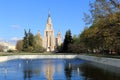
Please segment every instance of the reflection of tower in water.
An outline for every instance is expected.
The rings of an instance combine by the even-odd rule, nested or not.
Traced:
[[[57,73],[60,74],[62,73],[62,64],[58,64],[57,67]]]
[[[48,79],[46,80],[53,80],[53,76],[55,71],[55,69],[54,65],[49,62],[46,64],[44,65],[46,66],[43,66],[44,73],[46,78]]]

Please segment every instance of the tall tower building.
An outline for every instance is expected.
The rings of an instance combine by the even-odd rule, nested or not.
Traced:
[[[46,28],[44,32],[43,45],[44,48],[49,52],[50,51],[54,51],[55,49],[55,43],[54,30],[52,25],[52,21],[50,16],[50,12],[48,12],[48,17],[46,25]]]
[[[60,46],[62,43],[62,37],[60,32],[58,32],[56,40],[56,46]]]

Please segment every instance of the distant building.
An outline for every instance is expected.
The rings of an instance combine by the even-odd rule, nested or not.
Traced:
[[[48,14],[47,24],[46,22],[46,28],[44,32],[44,36],[42,40],[43,40],[42,43],[43,41],[43,46],[46,50],[46,51],[50,52],[48,51],[55,51],[56,46],[60,46],[62,42],[62,37],[60,32],[58,32],[57,37],[58,38],[55,38],[54,33],[54,31],[51,18],[50,15],[50,11]]]
[[[3,47],[3,51],[6,52],[9,50],[16,50],[16,49],[15,45],[12,44],[8,42],[2,41],[0,41],[0,45]]]
[[[58,32],[56,39],[56,46],[60,46],[62,43],[62,36],[60,32]]]

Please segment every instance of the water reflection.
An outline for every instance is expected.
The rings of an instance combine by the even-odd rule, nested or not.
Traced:
[[[44,73],[47,80],[53,80],[54,70],[55,72],[55,66],[52,62],[51,60],[47,60],[45,65],[43,67]]]
[[[36,61],[35,62],[30,60],[26,60],[24,61],[23,62],[23,70],[24,80],[29,80],[34,76],[38,77],[40,73],[40,66],[35,63]]]
[[[80,68],[82,72],[83,73],[79,76],[83,75],[81,76],[84,76],[84,80],[120,80],[120,75],[115,73],[113,73],[109,71],[96,67],[90,64],[83,64]]]
[[[62,68],[63,68],[62,64],[58,64],[57,67],[57,72],[60,76],[62,73]]]
[[[72,59],[74,60],[68,59],[70,60],[66,59],[37,59],[33,60],[12,60],[7,62],[1,63],[0,64],[0,80],[119,80],[120,78],[120,74],[118,73],[114,73],[107,70],[102,69],[94,66],[90,64],[86,61],[78,59]]]
[[[67,80],[71,80],[72,74],[72,66],[69,66],[72,64],[69,63],[65,65],[65,69],[64,69],[66,77]]]
[[[30,79],[31,78],[33,73],[32,70],[24,70],[24,80],[28,79],[26,78]]]

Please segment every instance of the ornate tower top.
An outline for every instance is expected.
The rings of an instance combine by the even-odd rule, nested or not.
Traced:
[[[51,17],[50,16],[50,11],[48,11],[48,17],[46,26],[46,30],[53,30]]]
[[[40,31],[39,29],[37,35],[40,35],[41,37]]]
[[[59,30],[57,35],[61,35],[60,31]]]
[[[50,15],[50,11],[49,9],[48,14],[47,24],[52,24],[51,18]]]
[[[48,17],[50,17],[50,9],[48,12]]]

